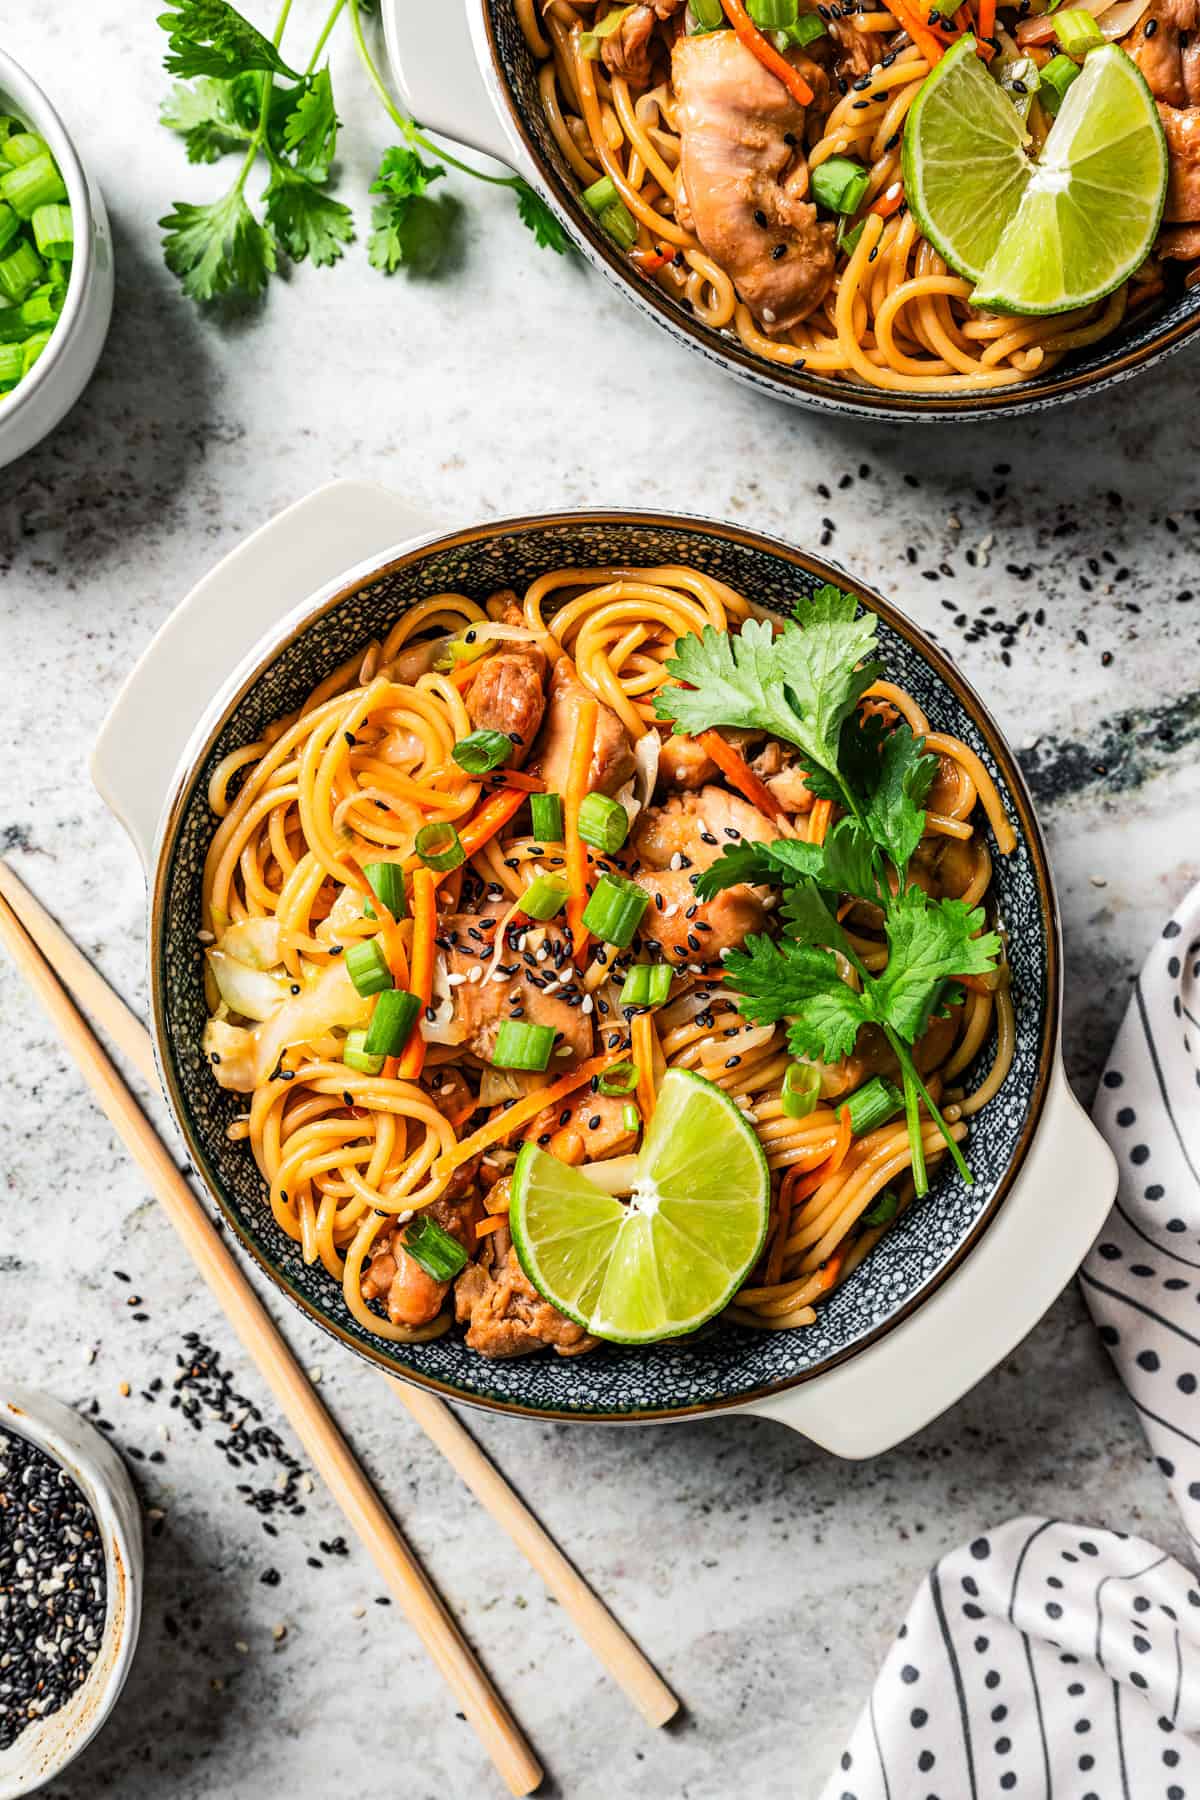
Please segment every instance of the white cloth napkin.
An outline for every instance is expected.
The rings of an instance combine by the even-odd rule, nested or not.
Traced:
[[[1186,1566],[1137,1536],[1040,1518],[1023,1518],[980,1535],[940,1560],[922,1585],[877,1678],[874,1690],[820,1800],[1115,1800],[1200,1800],[1200,1583]],[[1141,973],[1099,1090],[1093,1116],[1119,1158],[1120,1184],[1115,1208],[1081,1272],[1083,1292],[1200,1554],[1200,1128],[1200,887],[1168,923]]]

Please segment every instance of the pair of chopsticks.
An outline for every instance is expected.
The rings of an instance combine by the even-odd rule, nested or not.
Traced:
[[[353,1530],[357,1534],[513,1795],[529,1795],[540,1785],[544,1772],[510,1712],[401,1534],[242,1270],[72,999],[79,999],[147,1083],[158,1086],[151,1040],[143,1025],[6,865],[0,862],[0,938],[45,1009],[101,1106],[162,1204],[201,1273]],[[676,1713],[679,1702],[446,1405],[426,1391],[387,1375],[382,1377],[496,1522],[507,1532],[569,1616],[589,1647],[650,1725],[662,1726]]]

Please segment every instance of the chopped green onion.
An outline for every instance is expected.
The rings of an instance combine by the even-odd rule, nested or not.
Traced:
[[[1070,86],[1079,77],[1080,66],[1069,57],[1060,53],[1055,55],[1039,72],[1038,96],[1041,104],[1050,116],[1056,116]]]
[[[598,1091],[603,1095],[610,1097],[623,1097],[635,1091],[638,1080],[638,1068],[632,1061],[621,1061],[609,1067],[598,1079]]]
[[[20,312],[22,320],[33,330],[55,324],[62,311],[62,290],[54,283],[44,283],[32,291],[21,304]]]
[[[25,220],[31,219],[35,211],[43,205],[67,200],[67,190],[53,159],[47,154],[18,167],[12,168],[0,177],[0,196]]]
[[[721,29],[727,22],[720,0],[689,0],[689,9],[695,24],[694,34]]]
[[[880,1077],[876,1077],[851,1095],[845,1103],[849,1112],[852,1133],[856,1136],[864,1135],[903,1110],[905,1101],[899,1090],[890,1082]]]
[[[798,16],[798,0],[746,0],[746,9],[754,24],[764,31],[782,31],[795,24]]]
[[[48,330],[37,332],[25,340],[22,346],[23,374],[27,374],[43,353],[50,341],[52,333]]]
[[[437,1281],[449,1281],[454,1279],[466,1265],[468,1258],[462,1246],[432,1219],[419,1215],[408,1227],[403,1240],[403,1247],[425,1272]]]
[[[640,1110],[637,1105],[632,1102],[626,1102],[622,1109],[622,1127],[627,1132],[637,1132],[640,1128],[642,1123]]]
[[[400,864],[389,862],[376,862],[363,865],[363,873],[374,894],[396,922],[408,916],[403,870]],[[373,918],[377,916],[373,904],[368,900],[364,902],[363,912],[366,917]]]
[[[657,1007],[665,1003],[669,995],[672,981],[672,970],[666,964],[635,964],[628,972],[620,996],[621,1007]]]
[[[847,221],[844,217],[839,225],[837,246],[848,257],[852,256],[865,230],[866,220],[861,221],[848,231],[843,229]]]
[[[597,215],[619,198],[618,191],[610,176],[605,175],[583,190],[581,197],[590,210]]]
[[[787,28],[782,34],[788,47],[803,47],[827,35],[825,23],[817,12],[811,12],[799,15],[795,23]]]
[[[4,249],[15,236],[20,232],[22,223],[19,217],[7,203],[0,201],[0,250]]]
[[[612,35],[620,26],[626,17],[633,9],[633,4],[616,7],[606,15],[604,19],[593,25],[589,31],[581,34],[580,45],[581,53],[590,60],[598,60],[603,40]]]
[[[530,802],[533,837],[540,842],[562,843],[564,830],[562,799],[558,793],[533,793],[530,797]]]
[[[49,147],[43,138],[36,134],[25,131],[17,131],[6,138],[3,143],[3,152],[5,160],[14,167],[27,164],[49,153]]]
[[[385,1059],[382,1055],[367,1053],[366,1048],[367,1033],[363,1030],[353,1030],[348,1032],[343,1045],[343,1063],[348,1067],[365,1074],[374,1076],[382,1072]]]
[[[822,163],[812,171],[811,188],[813,199],[830,210],[849,215],[856,212],[869,187],[869,173],[858,162],[846,157],[834,156]]]
[[[500,1023],[490,1061],[494,1067],[533,1072],[543,1072],[547,1069],[557,1033],[553,1027],[519,1020],[506,1019]]]
[[[37,328],[26,323],[22,317],[21,307],[0,307],[0,345],[24,342]]]
[[[886,1188],[877,1198],[874,1204],[860,1219],[860,1224],[869,1227],[881,1226],[890,1223],[898,1213],[900,1202],[899,1195],[894,1189]]]
[[[359,940],[347,948],[344,957],[345,966],[358,995],[366,997],[393,987],[393,978],[382,946],[377,938]]]
[[[40,282],[44,273],[44,267],[32,243],[22,238],[0,261],[0,294],[10,301],[16,303],[24,299],[28,292]]]
[[[476,630],[468,629],[465,633],[443,640],[446,654],[434,662],[434,668],[441,672],[450,672],[460,666],[479,660],[488,653],[493,646],[493,640],[484,636]]]
[[[422,827],[415,835],[414,846],[423,863],[437,872],[447,872],[459,867],[465,860],[465,853],[455,827],[450,822],[436,822]]]
[[[615,185],[610,176],[604,176],[583,191],[582,199],[607,234],[623,248],[631,248],[637,241],[637,223],[620,198]]]
[[[4,142],[13,132],[21,132],[24,128],[20,120],[13,115],[0,114],[0,156],[4,152]]]
[[[610,854],[620,849],[627,838],[629,827],[628,815],[618,801],[598,792],[591,792],[586,795],[579,807],[578,828],[580,838],[591,847]]]
[[[379,993],[366,1035],[365,1050],[368,1055],[398,1056],[406,1045],[422,1009],[420,999],[409,991],[390,988]]]
[[[801,1119],[808,1116],[815,1108],[820,1094],[820,1073],[816,1065],[794,1061],[789,1064],[784,1077],[781,1093],[781,1102],[785,1116],[794,1119]]]
[[[23,344],[19,343],[12,344],[0,344],[0,392],[6,392],[14,388],[21,379],[24,372]]]
[[[551,874],[536,878],[525,891],[519,901],[520,910],[529,917],[541,921],[549,920],[558,914],[565,904],[570,892],[569,884],[563,877]]]
[[[69,207],[55,203],[38,206],[33,214],[32,223],[37,247],[42,256],[48,259],[69,261],[73,254],[73,222]]]
[[[650,894],[631,881],[606,874],[600,877],[583,913],[582,922],[588,931],[604,942],[623,949],[629,945],[650,901]]]
[[[509,760],[515,747],[512,740],[505,732],[481,729],[473,732],[455,745],[451,753],[454,761],[466,772],[474,775],[488,773],[500,767]]]
[[[1082,56],[1105,42],[1103,34],[1094,16],[1090,12],[1077,8],[1060,13],[1054,18],[1053,27],[1062,49],[1073,56]],[[0,193],[5,184],[0,180]]]

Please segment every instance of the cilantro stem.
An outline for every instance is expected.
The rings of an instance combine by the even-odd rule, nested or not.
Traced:
[[[915,1194],[919,1198],[928,1193],[928,1181],[919,1111],[919,1096],[917,1088],[907,1068],[902,1068],[902,1073],[907,1125],[911,1151]]]
[[[911,1081],[942,1136],[958,1171],[968,1186],[973,1185],[973,1178],[960,1148],[944,1118],[934,1103],[916,1067],[908,1048],[892,1027],[885,1024],[884,1031],[890,1045],[900,1064],[904,1077],[906,1095]],[[913,1165],[915,1177],[919,1157],[924,1171],[923,1146],[920,1142],[919,1127],[915,1134],[910,1111],[910,1136],[913,1146]]]
[[[411,118],[401,113],[393,102],[367,46],[362,27],[360,0],[349,0],[351,24],[359,57],[381,103],[406,140],[459,171],[486,184],[518,190],[523,186],[522,178],[514,175],[505,177],[488,174],[471,166],[431,141]]]
[[[337,0],[326,20],[305,70],[306,75],[312,74],[323,49],[346,4],[346,0]]]

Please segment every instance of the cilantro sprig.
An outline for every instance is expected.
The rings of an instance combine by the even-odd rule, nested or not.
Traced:
[[[738,882],[769,883],[782,887],[783,937],[753,936],[725,959],[725,978],[746,1017],[757,1023],[786,1022],[790,1049],[797,1055],[833,1062],[850,1055],[864,1026],[882,1029],[902,1072],[916,1192],[923,1195],[928,1185],[920,1118],[922,1101],[965,1180],[972,1180],[960,1150],[922,1080],[910,1051],[935,1015],[962,998],[954,978],[990,974],[1003,948],[981,910],[956,899],[935,900],[909,881],[909,864],[925,829],[924,805],[937,762],[907,725],[860,712],[859,703],[879,675],[876,620],[851,596],[828,584],[797,605],[793,620],[778,631],[767,621],[748,620],[737,634],[714,631],[679,639],[667,670],[682,685],[665,687],[654,698],[657,713],[691,736],[718,726],[767,730],[802,752],[808,789],[844,812],[820,845],[790,839],[730,845],[694,885],[701,901]],[[878,975],[868,969],[837,917],[841,895],[870,903],[881,913],[889,960]]]
[[[356,237],[352,209],[330,192],[340,126],[329,69],[318,64],[338,20],[346,13],[360,60],[402,143],[385,151],[370,192],[381,197],[373,209],[367,253],[372,266],[389,275],[402,267],[414,275],[431,275],[447,260],[462,209],[452,194],[429,196],[428,188],[451,168],[488,184],[513,190],[519,216],[540,245],[564,254],[571,246],[555,215],[520,176],[490,175],[436,147],[391,98],[367,46],[361,19],[371,0],[334,0],[303,72],[284,59],[281,46],[293,0],[284,0],[270,38],[225,0],[170,0],[158,23],[169,35],[164,67],[179,79],[161,109],[161,122],[182,138],[189,162],[211,164],[233,154],[242,158],[228,191],[212,202],[177,201],[162,221],[164,258],[190,298],[203,303],[229,296],[256,299],[284,260],[331,266]],[[251,180],[265,168],[266,184],[255,198],[248,193]]]

